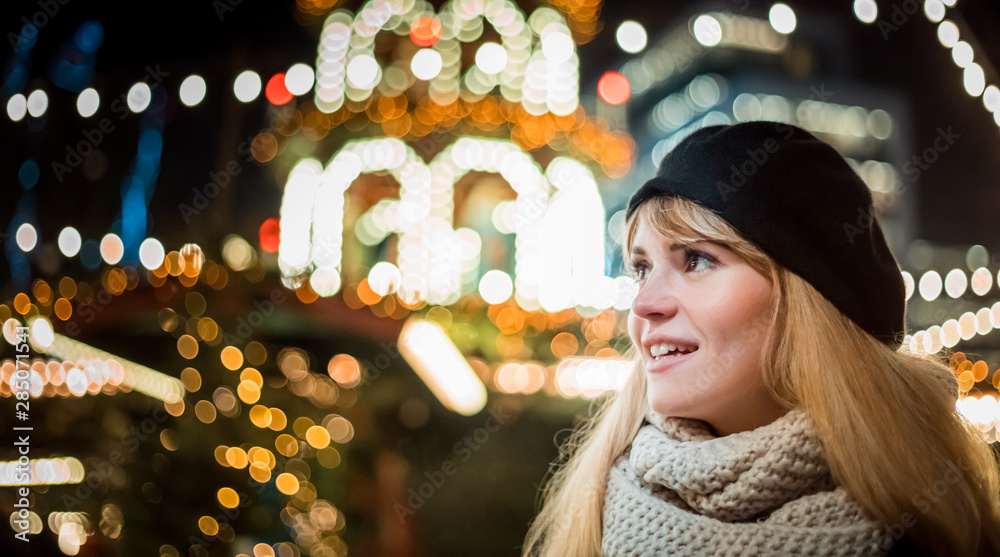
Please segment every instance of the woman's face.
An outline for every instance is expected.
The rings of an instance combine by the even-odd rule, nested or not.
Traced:
[[[640,220],[631,250],[631,257],[638,288],[628,319],[629,335],[641,358],[647,381],[648,401],[653,410],[663,415],[704,420],[721,436],[766,425],[786,412],[766,390],[758,364],[766,331],[769,324],[772,287],[768,280],[727,247],[706,241],[687,245],[673,243]]]

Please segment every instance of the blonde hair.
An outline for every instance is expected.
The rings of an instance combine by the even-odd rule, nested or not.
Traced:
[[[835,483],[847,490],[872,517],[887,525],[898,539],[905,535],[925,551],[937,555],[992,555],[1000,551],[1000,475],[994,455],[977,430],[955,410],[957,387],[945,351],[932,355],[912,353],[906,345],[896,352],[869,335],[797,275],[780,266],[711,212],[685,199],[659,197],[642,204],[626,225],[623,253],[627,257],[640,220],[668,238],[689,242],[711,240],[725,244],[776,286],[760,362],[764,381],[776,401],[788,408],[801,408],[810,416],[820,436]],[[563,446],[541,495],[543,504],[527,535],[521,555],[547,557],[600,555],[603,506],[607,476],[614,462],[632,442],[648,409],[645,376],[633,346],[624,354],[632,363],[632,372],[621,391],[609,393],[592,418],[584,422]]]

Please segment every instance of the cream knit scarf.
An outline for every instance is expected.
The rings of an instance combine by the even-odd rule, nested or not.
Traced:
[[[694,556],[781,556],[785,555],[836,556],[885,555],[894,541],[885,528],[867,518],[860,507],[842,489],[834,487],[820,443],[806,414],[794,409],[772,423],[753,430],[716,438],[704,422],[663,416],[651,411],[646,416],[651,425],[642,426],[628,451],[616,461],[609,476],[605,501],[602,551],[606,557],[669,555]]]

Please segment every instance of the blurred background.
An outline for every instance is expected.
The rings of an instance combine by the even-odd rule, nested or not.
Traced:
[[[620,262],[626,200],[679,140],[703,125],[763,119],[800,125],[838,148],[872,189],[878,216],[907,281],[909,346],[932,353],[949,347],[964,395],[958,409],[981,426],[985,443],[997,443],[1000,304],[1000,219],[1000,88],[1000,4],[986,0],[640,2],[636,0],[483,1],[208,0],[150,5],[89,0],[5,1],[1,128],[0,423],[0,506],[9,523],[0,540],[3,555],[326,556],[516,555],[538,503],[538,490],[570,431],[625,376],[628,339],[624,324],[634,289]]]

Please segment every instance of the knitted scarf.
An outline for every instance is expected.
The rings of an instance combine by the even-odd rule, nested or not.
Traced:
[[[670,555],[693,556],[781,556],[786,555],[837,556],[886,555],[894,542],[887,530],[869,518],[844,490],[834,486],[818,437],[805,413],[793,409],[774,422],[757,429],[716,438],[705,423],[689,419],[668,418],[651,411],[628,451],[617,460],[609,475],[605,501],[602,550],[605,557]]]

